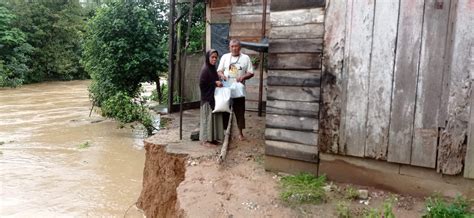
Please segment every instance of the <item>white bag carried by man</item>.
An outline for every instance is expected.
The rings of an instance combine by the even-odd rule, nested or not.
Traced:
[[[230,85],[231,93],[231,98],[234,98],[245,97],[245,88],[244,84],[243,84],[239,82],[233,82],[231,86]]]
[[[231,89],[228,87],[219,87],[217,88],[216,88],[214,93],[215,105],[213,112],[212,110],[213,113],[218,112],[226,112],[230,113],[230,107]]]
[[[231,98],[234,98],[245,97],[246,93],[245,90],[245,85],[243,84],[244,83],[238,82],[234,79],[229,79],[229,81],[221,81],[223,82],[223,86],[226,87],[230,88],[231,92]]]

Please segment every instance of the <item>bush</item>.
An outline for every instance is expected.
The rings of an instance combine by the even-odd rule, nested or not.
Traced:
[[[147,130],[150,135],[154,128],[152,124],[152,119],[146,108],[144,106],[133,101],[133,99],[124,92],[118,92],[117,94],[105,101],[101,108],[103,116],[108,117],[114,118],[119,121],[123,123],[127,123],[137,121],[143,124]]]
[[[435,196],[431,197],[426,200],[426,210],[423,216],[425,218],[443,218],[447,217],[454,218],[461,218],[474,217],[474,214],[470,210],[468,201],[464,198],[460,196],[456,197],[454,201],[449,203],[443,199],[439,196],[435,195]]]
[[[359,195],[359,193],[357,189],[351,186],[348,186],[345,191],[344,198],[349,200],[353,200],[357,199],[357,198]]]

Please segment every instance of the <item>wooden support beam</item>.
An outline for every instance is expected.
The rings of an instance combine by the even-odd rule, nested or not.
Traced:
[[[265,57],[263,52],[260,52],[259,57],[260,62],[259,67],[260,71],[259,82],[259,91],[258,96],[259,94],[258,103],[258,116],[260,117],[262,116],[263,106],[263,101],[262,97],[263,93],[263,73],[264,57]],[[263,0],[262,22],[262,27],[261,32],[262,36],[261,37],[262,41],[265,38],[266,34],[266,18],[267,4],[267,0]]]

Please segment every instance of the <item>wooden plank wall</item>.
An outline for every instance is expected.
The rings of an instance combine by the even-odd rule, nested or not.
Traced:
[[[375,1],[349,1],[348,10],[352,10],[352,16],[350,20],[351,28],[349,28],[351,40],[346,46],[348,50],[346,58],[348,67],[344,69],[345,79],[347,80],[346,91],[346,98],[345,123],[344,128],[345,138],[341,141],[344,148],[344,153],[353,156],[364,156],[364,146],[359,146],[365,144],[367,132],[366,123],[359,120],[365,120],[367,115],[369,84],[369,74],[372,42],[373,24],[374,20],[373,17],[374,13]]]
[[[345,1],[327,0],[324,42],[324,61],[322,83],[322,96],[319,139],[321,150],[325,152],[384,160],[392,162],[438,169],[442,173],[451,175],[460,174],[465,166],[465,177],[474,177],[470,172],[474,166],[474,158],[472,154],[465,157],[466,149],[472,152],[472,141],[468,127],[472,121],[470,92],[473,76],[467,74],[471,52],[474,53],[474,2],[469,0],[357,1],[351,0]],[[296,30],[294,35],[300,34]]]
[[[427,167],[432,168],[436,168],[436,158],[437,152],[438,134],[440,107],[442,89],[439,89],[442,85],[444,69],[444,56],[446,48],[446,42],[450,0],[427,0],[425,3],[424,21],[422,35],[420,63],[417,91],[417,97],[415,115],[413,144],[411,149],[411,165]],[[437,4],[443,4],[443,8],[431,6]]]
[[[231,8],[230,27],[229,38],[236,38],[242,41],[249,42],[260,42],[262,33],[261,28],[262,28],[263,8],[262,0],[233,0]],[[259,60],[259,53],[248,49],[242,48],[242,53],[249,55],[253,60],[257,60],[258,64],[254,64],[254,77],[246,81],[246,89],[247,93],[246,98],[246,110],[258,111],[259,89],[260,74],[259,65],[262,62]],[[262,100],[265,104],[266,98],[266,92],[267,76],[266,69],[264,69],[263,79]],[[270,26],[269,15],[269,11],[271,0],[267,0],[266,25],[266,36],[268,36]]]
[[[453,0],[456,5],[456,9],[454,17],[454,24],[452,36],[452,44],[451,59],[449,79],[449,89],[447,109],[447,120],[446,127],[441,132],[440,143],[438,149],[437,169],[440,173],[453,175],[461,173],[463,168],[465,162],[469,171],[473,167],[472,159],[464,159],[466,152],[466,138],[468,134],[470,103],[470,91],[472,84],[472,79],[473,75],[469,73],[469,66],[471,62],[474,43],[474,29],[471,27],[474,26],[474,2],[471,0]]]
[[[471,83],[470,104],[470,113],[469,126],[469,130],[468,134],[469,134],[466,154],[466,158],[465,163],[466,165],[464,169],[464,177],[474,179],[474,90],[472,82],[474,81],[474,45],[471,45],[470,54],[470,70],[469,68],[470,74]]]
[[[385,160],[388,146],[388,135],[390,116],[392,87],[394,63],[398,18],[399,1],[384,1],[376,3],[374,19],[374,27],[371,64],[369,75],[370,89],[368,99],[367,137],[364,156],[377,159]]]
[[[394,82],[392,102],[391,120],[389,130],[388,161],[400,163],[410,164],[412,137],[413,139],[413,124],[415,108],[417,80],[418,76],[419,60],[421,44],[421,37],[423,18],[424,0],[417,0],[415,1],[401,1],[400,6],[400,12],[398,27],[397,43],[394,74]]]
[[[474,179],[474,90],[471,83],[470,110],[469,132],[468,142],[466,152],[466,158],[465,163],[466,165],[464,169],[464,177]],[[471,63],[470,70],[471,82],[474,80],[474,46],[472,46],[471,49],[471,57],[470,61]]]
[[[210,14],[206,15],[210,18],[208,19],[210,23],[229,23],[231,18],[231,0],[211,0],[209,6],[210,10]]]
[[[297,9],[291,10],[271,11],[270,16],[271,26],[268,59],[268,82],[266,114],[266,126],[265,137],[266,141],[265,154],[271,156],[275,156],[310,162],[318,162],[318,148],[319,110],[320,94],[321,58],[324,27],[324,8],[315,6],[309,1],[299,1],[294,3]],[[277,0],[272,0],[272,5],[282,3]],[[313,6],[308,7],[307,3]],[[303,7],[298,7],[299,3]]]

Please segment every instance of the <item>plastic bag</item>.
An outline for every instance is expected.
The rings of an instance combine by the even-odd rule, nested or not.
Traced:
[[[245,87],[242,83],[238,82],[234,82],[230,87],[231,91],[231,98],[234,98],[245,97]]]
[[[231,89],[226,87],[219,87],[221,88],[216,88],[214,93],[215,105],[213,112],[213,113],[218,112],[226,112],[230,113],[230,103],[231,93]]]

